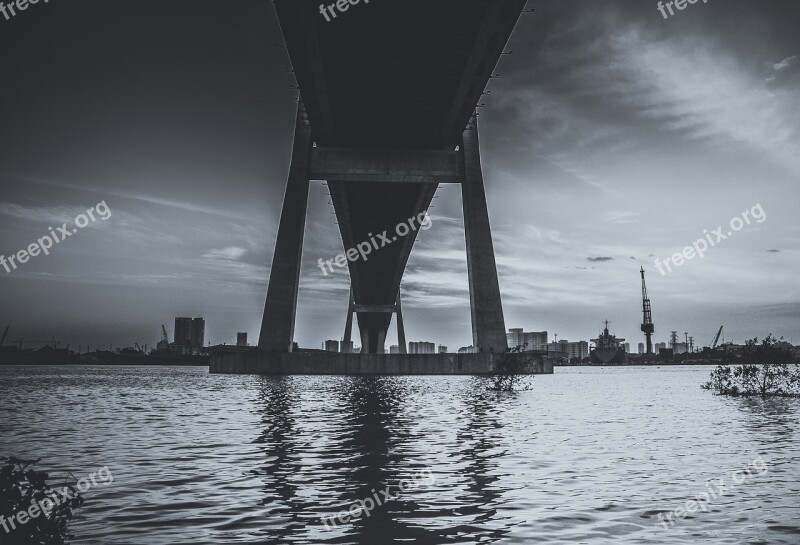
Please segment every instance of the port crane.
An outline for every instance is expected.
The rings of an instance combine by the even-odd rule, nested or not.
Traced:
[[[643,322],[641,325],[641,331],[645,334],[646,340],[646,354],[651,355],[653,354],[652,338],[654,331],[654,325],[652,321],[651,308],[651,304],[647,292],[644,269],[641,267],[642,292],[643,306]]]
[[[162,324],[162,341],[169,345],[169,339],[165,325]]]
[[[716,349],[719,340],[724,326],[720,326],[720,327],[716,335],[711,344],[711,348],[712,350]]]

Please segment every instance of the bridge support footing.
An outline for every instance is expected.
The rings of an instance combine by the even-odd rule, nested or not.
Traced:
[[[257,349],[249,349],[233,347],[213,347],[211,353],[210,373],[228,374],[301,375],[490,375],[503,357],[519,358],[524,364],[522,374],[553,374],[553,362],[551,358],[531,352],[508,354],[495,354],[489,353],[471,354],[347,354],[314,350],[302,350],[297,352],[278,354],[266,353]]]

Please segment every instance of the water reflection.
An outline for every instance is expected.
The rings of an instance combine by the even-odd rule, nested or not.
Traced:
[[[497,541],[510,532],[510,523],[496,519],[508,488],[503,483],[502,458],[508,454],[502,444],[502,399],[485,393],[483,386],[472,383],[443,410],[442,419],[459,422],[449,437],[429,432],[428,420],[419,413],[417,395],[405,380],[389,377],[361,377],[320,384],[313,403],[294,389],[291,378],[265,378],[259,399],[263,429],[257,440],[263,454],[264,505],[269,515],[260,536],[270,543],[300,542],[373,544],[407,541],[424,544]],[[319,520],[347,510],[353,503],[378,496],[379,500],[369,512],[329,529]],[[430,470],[437,480],[435,484],[422,477],[419,486],[399,493],[399,481]],[[432,463],[414,451],[422,448],[438,450],[439,461]],[[393,497],[386,500],[383,492],[388,486]]]
[[[796,399],[786,398],[753,398],[739,398],[731,400],[744,415],[743,430],[754,436],[767,454],[785,450],[793,450],[796,439],[798,428],[798,403]]]
[[[503,496],[509,489],[503,486],[503,475],[500,471],[502,460],[509,452],[502,447],[502,423],[498,415],[502,412],[502,403],[515,395],[486,392],[485,380],[475,379],[471,384],[471,388],[465,391],[463,396],[467,415],[466,424],[458,430],[457,436],[460,443],[464,445],[457,453],[465,468],[463,473],[467,480],[464,492],[457,497],[458,510],[461,514],[472,517],[471,522],[461,525],[457,530],[468,534],[483,542],[495,542],[510,532],[510,523],[499,525],[497,521],[493,522],[498,516],[498,507],[504,503]]]
[[[263,408],[262,419],[264,429],[255,441],[262,447],[265,457],[263,468],[264,489],[265,497],[262,503],[269,511],[269,526],[266,532],[268,538],[267,543],[286,543],[304,524],[301,518],[303,513],[309,511],[309,506],[299,492],[299,487],[293,478],[300,471],[300,465],[293,454],[299,450],[297,440],[297,426],[294,416],[294,408],[297,402],[297,395],[291,387],[292,377],[270,377],[264,379],[259,400]]]

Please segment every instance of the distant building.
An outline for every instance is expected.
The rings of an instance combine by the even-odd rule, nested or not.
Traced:
[[[524,347],[524,351],[543,351],[547,350],[548,340],[548,335],[547,331],[539,332],[524,332],[522,328],[514,328],[509,330],[506,335],[509,348],[513,348]]]
[[[237,334],[237,347],[247,347],[248,345],[248,334],[245,332],[240,332],[238,333]]]
[[[400,352],[400,350],[399,345],[391,345],[389,351],[390,354],[399,354]]]
[[[439,345],[438,348],[438,353],[445,353],[446,355],[448,347],[444,345]]]
[[[638,343],[638,354],[642,355],[645,351],[645,347],[644,343]]]
[[[569,342],[567,346],[567,350],[569,354],[570,359],[575,358],[582,360],[589,356],[589,343],[586,341],[580,341],[578,342]]]
[[[627,354],[630,354],[631,351],[630,350],[631,346],[630,343],[624,343],[623,346]]]
[[[192,321],[191,345],[196,348],[202,348],[205,343],[204,337],[205,331],[205,320],[202,318],[194,318]]]
[[[176,317],[175,320],[174,337],[173,341],[175,345],[183,346],[187,346],[191,344],[192,328],[192,318],[188,317]]]
[[[553,358],[554,362],[559,363],[569,363],[570,356],[569,353],[569,342],[565,340],[562,340],[557,342],[554,341],[549,343],[546,347],[549,357]]]
[[[339,341],[335,340],[326,340],[324,343],[324,350],[328,352],[339,352]]]
[[[661,350],[666,350],[667,348],[667,343],[663,342],[654,345],[654,349],[657,355]]]
[[[346,353],[354,353],[355,351],[354,347],[354,343],[352,340],[347,343],[341,340],[340,347],[341,352]]]
[[[471,345],[467,347],[462,347],[458,349],[458,353],[460,354],[469,353],[476,353],[477,351],[474,346]]]
[[[422,341],[418,342],[410,342],[409,347],[408,354],[432,354],[436,353],[436,347],[435,343],[429,342]]]
[[[174,342],[172,346],[173,352],[179,354],[192,354],[202,351],[204,344],[204,338],[205,322],[203,318],[176,317],[175,322]]]
[[[508,332],[506,335],[509,348],[516,348],[523,345],[523,328],[513,328],[508,330]]]

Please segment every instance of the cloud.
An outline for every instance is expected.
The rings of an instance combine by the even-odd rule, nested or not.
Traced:
[[[790,69],[792,67],[798,65],[798,56],[795,55],[787,58],[778,63],[774,64],[774,71],[779,72]]]
[[[228,248],[216,249],[212,249],[205,253],[202,257],[206,259],[218,259],[235,261],[238,260],[247,253],[247,249],[239,247],[226,247]]]
[[[767,251],[770,253],[779,253],[782,251],[780,250],[775,249],[771,249]]]
[[[603,220],[608,223],[621,224],[633,224],[638,223],[640,214],[640,213],[632,211],[611,211],[613,212],[608,212],[603,215]]]
[[[588,261],[593,262],[605,262],[612,261],[615,259],[612,257],[604,257],[600,256],[602,257],[587,258]]]
[[[753,150],[768,154],[781,163],[796,165],[800,149],[797,143],[798,126],[787,113],[795,110],[798,105],[796,95],[774,95],[763,83],[763,75],[750,71],[743,60],[720,48],[712,41],[698,37],[687,37],[680,41],[648,41],[635,28],[618,33],[612,40],[616,58],[621,63],[609,70],[609,77],[617,76],[627,92],[618,98],[641,110],[643,115],[658,121],[667,130],[684,134],[693,139],[710,141],[722,147],[731,142],[737,142]],[[788,71],[794,61],[787,59],[774,66],[781,72]]]
[[[80,207],[60,206],[43,206],[27,207],[19,204],[8,202],[0,202],[0,215],[6,216],[20,220],[26,220],[41,223],[58,223],[59,225],[64,221],[72,221],[76,215],[86,211]]]
[[[767,85],[773,92],[777,92],[781,89],[788,89],[793,95],[795,90],[800,82],[800,58],[797,56],[791,56],[773,65],[774,73],[766,78]]]

